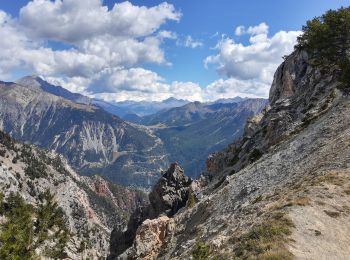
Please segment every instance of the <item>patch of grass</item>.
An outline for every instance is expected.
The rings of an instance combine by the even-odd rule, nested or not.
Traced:
[[[337,95],[336,90],[337,89],[332,89],[332,90],[329,97],[333,100],[334,99],[335,99]]]
[[[278,209],[282,209],[287,207],[298,206],[306,206],[310,204],[310,199],[307,197],[298,197],[294,199],[290,199],[286,201],[288,202],[278,207]]]
[[[301,206],[306,206],[310,204],[310,199],[307,197],[299,197],[297,198],[293,201],[294,205]]]
[[[291,220],[285,216],[284,212],[277,212],[265,219],[265,221],[252,227],[249,231],[238,238],[231,239],[234,245],[233,250],[237,258],[248,259],[292,259],[292,256],[285,246],[288,236],[291,235],[291,228],[294,226]]]

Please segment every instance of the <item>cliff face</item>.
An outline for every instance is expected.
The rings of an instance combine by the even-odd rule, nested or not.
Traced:
[[[213,154],[207,159],[207,167],[210,175],[214,177],[234,173],[260,158],[264,154],[268,152],[270,148],[276,145],[297,132],[302,130],[312,121],[327,111],[332,104],[335,97],[338,73],[335,68],[323,72],[320,68],[310,66],[307,53],[303,51],[297,51],[286,58],[276,71],[270,91],[270,105],[259,115],[249,120],[243,135],[238,141],[234,143],[224,150]]]
[[[214,257],[221,259],[266,259],[290,259],[294,256],[301,259],[319,259],[323,257],[344,257],[350,254],[349,246],[343,246],[350,242],[348,221],[350,220],[349,210],[350,204],[348,198],[350,182],[350,98],[338,89],[337,72],[336,68],[324,71],[312,65],[305,52],[297,51],[288,57],[276,71],[270,94],[270,106],[260,115],[248,121],[243,137],[224,150],[211,156],[207,163],[211,182],[204,188],[199,190],[195,196],[200,199],[193,207],[188,206],[169,219],[159,218],[143,223],[137,231],[133,246],[129,256],[144,259],[200,259]]]
[[[114,116],[95,106],[75,102],[46,92],[40,86],[44,83],[35,81],[26,82],[25,86],[13,83],[0,83],[0,129],[17,139],[34,144],[44,148],[53,150],[65,156],[73,167],[81,173],[90,175],[100,174],[114,181],[127,185],[133,184],[138,186],[149,187],[159,178],[157,173],[167,166],[167,161],[161,140],[150,131],[144,127],[130,124]]]
[[[182,168],[174,162],[158,181],[149,195],[149,204],[139,208],[132,214],[125,230],[123,226],[119,225],[113,231],[111,237],[111,254],[108,259],[113,259],[120,258],[124,259],[135,258],[141,258],[147,255],[154,257],[158,255],[152,252],[155,247],[160,249],[165,238],[169,225],[170,217],[174,216],[181,208],[185,207],[189,199],[190,193],[193,191],[191,178],[185,176]],[[146,234],[150,231],[149,228],[153,229],[154,233]],[[130,247],[129,251],[123,252]],[[148,240],[145,244],[144,239]],[[153,238],[157,240],[152,242]]]
[[[100,177],[81,177],[74,172],[63,158],[52,152],[44,151],[31,146],[18,143],[2,132],[0,132],[0,189],[5,197],[5,202],[11,194],[18,194],[28,204],[38,209],[43,195],[48,190],[53,196],[53,200],[62,210],[65,221],[63,225],[70,232],[69,240],[64,250],[66,256],[72,259],[96,259],[107,256],[109,249],[109,238],[111,230],[115,225],[124,223],[132,211],[144,202],[144,196],[141,192],[130,190],[109,183]],[[44,252],[39,250],[38,255],[43,256]],[[2,218],[0,226],[4,226],[4,219]],[[49,239],[46,244],[50,245]],[[0,243],[4,243],[3,239]]]

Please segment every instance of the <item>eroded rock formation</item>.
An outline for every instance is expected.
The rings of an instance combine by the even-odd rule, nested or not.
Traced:
[[[138,253],[140,250],[141,244],[144,243],[146,248],[148,248],[147,243],[148,236],[144,234],[149,227],[149,231],[157,237],[162,237],[159,230],[164,230],[167,225],[169,218],[178,212],[178,210],[185,206],[188,200],[191,189],[192,179],[184,175],[183,169],[177,164],[173,163],[166,172],[162,174],[162,176],[154,187],[149,195],[149,205],[137,209],[132,215],[125,231],[123,226],[119,226],[114,229],[111,236],[111,254],[109,259],[115,259],[133,244],[135,237],[137,237],[137,244],[133,246]],[[154,232],[152,230],[155,225],[154,223],[162,223],[162,228],[159,227],[158,231]],[[149,247],[157,247],[156,244]],[[144,237],[146,241],[142,241]],[[153,243],[159,244],[157,241]],[[159,238],[158,240],[163,240]]]

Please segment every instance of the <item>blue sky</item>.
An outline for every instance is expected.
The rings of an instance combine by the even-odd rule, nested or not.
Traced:
[[[4,61],[8,57],[12,61],[5,65],[0,64],[0,75],[3,79],[12,80],[21,75],[35,73],[54,83],[62,85],[70,90],[112,101],[127,99],[142,100],[161,100],[171,96],[196,100],[207,100],[237,95],[244,96],[267,96],[273,73],[281,60],[281,56],[290,52],[300,29],[307,19],[320,15],[329,9],[333,9],[348,5],[350,1],[326,0],[291,1],[257,0],[234,1],[226,0],[185,0],[167,1],[171,6],[162,5],[163,1],[132,1],[122,9],[141,13],[139,7],[144,6],[145,20],[136,21],[138,16],[122,18],[114,15],[108,27],[99,26],[100,30],[107,30],[117,24],[118,31],[112,33],[107,37],[86,28],[99,25],[99,19],[109,15],[115,4],[124,1],[74,0],[63,0],[64,5],[54,5],[52,1],[38,0],[36,5],[28,5],[28,1],[18,0],[16,1],[1,1],[0,7],[7,15],[0,28],[4,35],[15,34],[13,42],[18,44],[22,57],[14,58],[7,46],[1,46],[0,56]],[[74,37],[74,33],[79,35],[80,31],[70,31],[69,26],[56,29],[61,26],[60,15],[71,15],[73,19],[79,16],[79,7],[82,14],[107,5],[109,11],[96,13],[96,23],[82,21],[80,26],[78,17],[77,28],[81,27],[83,35]],[[96,51],[97,41],[99,50],[104,48],[108,49],[108,55],[119,58],[120,62],[111,61],[107,55],[104,61]],[[105,47],[113,40],[117,42],[126,41],[119,47]],[[147,23],[154,25],[137,33],[133,31]],[[246,26],[242,33],[234,33],[237,26]],[[173,36],[161,38],[159,33],[165,31]],[[46,12],[51,8],[56,8],[54,13]],[[43,16],[42,20],[35,18],[38,14]],[[161,7],[153,14],[152,8]],[[23,13],[19,14],[21,8],[25,9]],[[155,19],[163,15],[163,19]],[[125,53],[131,54],[124,58]],[[71,12],[75,7],[77,11]]]

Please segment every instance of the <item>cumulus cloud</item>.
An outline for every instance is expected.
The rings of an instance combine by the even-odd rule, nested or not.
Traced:
[[[99,0],[86,0],[82,1],[72,0],[57,0],[53,1],[45,0],[35,0],[30,2],[20,10],[19,21],[29,33],[40,38],[62,41],[73,44],[87,39],[105,35],[110,35],[117,38],[130,37],[143,37],[151,34],[158,30],[158,28],[168,20],[172,20],[179,21],[181,15],[171,4],[165,3],[149,8],[142,6],[135,6],[128,2],[117,3],[110,11],[107,6],[103,6],[103,1]]]
[[[218,73],[230,79],[239,80],[243,81],[241,88],[248,88],[253,93],[267,93],[267,90],[261,91],[260,87],[264,85],[268,89],[272,81],[275,70],[282,61],[282,57],[292,51],[296,42],[297,36],[302,32],[296,31],[280,31],[270,37],[268,35],[268,27],[264,22],[256,26],[251,26],[246,29],[244,26],[238,26],[235,30],[235,34],[238,36],[245,34],[249,34],[249,44],[245,45],[241,43],[236,43],[233,38],[226,37],[222,38],[218,43],[215,48],[218,52],[218,54],[207,57],[204,62],[206,67],[210,64],[215,64]]]
[[[142,68],[132,68],[130,69],[122,69],[110,71],[105,71],[100,74],[96,80],[90,82],[90,86],[87,90],[91,96],[109,101],[113,101],[134,100],[138,101],[145,100],[163,100],[172,97],[184,99],[191,101],[199,100],[203,101],[202,89],[198,84],[190,82],[179,82],[177,81],[168,83],[156,73]],[[94,88],[96,88],[100,91],[97,94]],[[101,90],[100,86],[104,86]]]
[[[0,69],[0,75],[3,80],[10,78],[13,70],[23,70],[40,75],[46,78],[61,82],[71,90],[75,91],[84,89],[86,94],[89,89],[89,84],[95,82],[97,77],[106,77],[108,71],[119,72],[124,68],[124,72],[129,68],[147,63],[168,64],[161,45],[165,40],[176,39],[176,34],[170,31],[160,30],[161,26],[168,21],[179,21],[181,14],[171,4],[163,3],[153,7],[135,6],[129,2],[117,3],[110,11],[101,0],[88,0],[84,1],[76,0],[33,0],[20,9],[19,18],[12,18],[7,14],[0,10]],[[63,42],[68,47],[64,49],[53,49],[46,43],[50,41]],[[77,84],[85,84],[83,88]],[[109,79],[110,83],[114,79]],[[96,92],[101,90],[95,89]]]
[[[200,86],[196,83],[176,81],[168,82],[155,72],[141,67],[146,63],[169,65],[162,47],[163,41],[176,40],[176,44],[190,48],[197,48],[203,46],[202,42],[189,36],[179,36],[174,32],[160,29],[168,21],[179,21],[181,14],[171,4],[163,3],[152,7],[136,6],[129,2],[117,3],[110,9],[103,5],[103,0],[33,0],[21,9],[18,18],[13,18],[6,13],[0,10],[0,76],[2,80],[13,79],[12,72],[20,70],[41,75],[53,84],[60,85],[72,91],[112,101],[129,100],[161,100],[171,97],[193,100],[205,101],[236,96],[253,97],[262,96],[266,97],[273,74],[283,55],[288,54],[293,48],[298,32],[289,32],[281,31],[270,37],[268,35],[268,26],[264,23],[251,27],[238,26],[235,31],[235,35],[249,34],[249,45],[244,45],[224,36],[218,43],[216,47],[217,54],[206,58],[205,65],[214,64],[219,73],[226,77],[215,81],[207,86]],[[50,41],[64,43],[65,48],[55,49],[51,48]]]
[[[260,97],[267,97],[268,93],[269,85],[255,80],[241,80],[233,78],[228,79],[220,79],[215,81],[207,86],[203,91],[204,100],[212,101],[218,99],[238,96],[243,97],[255,98]]]

